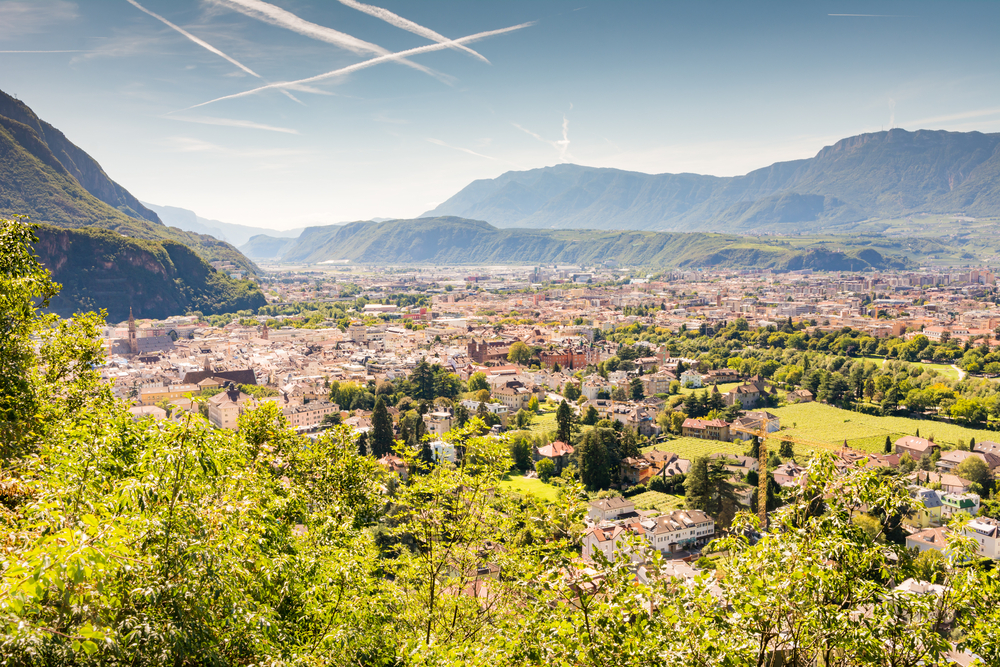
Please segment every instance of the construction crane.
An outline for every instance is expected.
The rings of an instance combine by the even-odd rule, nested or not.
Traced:
[[[776,439],[815,448],[836,451],[840,450],[838,446],[827,442],[813,441],[793,437],[777,432],[767,432],[767,420],[764,420],[760,428],[756,431],[749,432],[757,439],[758,447],[758,474],[757,509],[760,526],[762,531],[767,529],[767,488],[768,484],[767,465],[768,458],[766,440],[771,439]]]

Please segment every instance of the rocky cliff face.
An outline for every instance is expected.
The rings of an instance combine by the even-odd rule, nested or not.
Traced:
[[[131,309],[137,317],[163,318],[192,310],[199,310],[208,314],[258,308],[266,303],[262,293],[251,283],[234,281],[214,270],[185,245],[171,241],[157,242],[125,237],[113,231],[97,229],[72,230],[42,225],[37,231],[38,240],[35,250],[41,262],[52,274],[54,280],[62,285],[61,293],[52,300],[51,310],[65,317],[81,311],[106,309],[110,321],[124,321]]]

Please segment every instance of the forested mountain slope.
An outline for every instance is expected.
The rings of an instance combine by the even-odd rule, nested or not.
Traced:
[[[24,104],[0,92],[0,217],[28,216],[32,222],[42,223],[38,254],[66,289],[52,306],[65,315],[75,310],[107,308],[112,319],[125,318],[131,305],[139,316],[158,317],[194,309],[217,313],[239,303],[241,308],[255,308],[266,303],[258,288],[250,283],[234,281],[205,262],[223,260],[247,272],[257,272],[257,266],[231,245],[207,235],[199,235],[163,225],[158,216],[105,174],[100,165],[53,127],[43,122]]]
[[[350,260],[358,263],[381,264],[414,263],[457,264],[574,264],[593,265],[611,261],[626,265],[660,268],[679,267],[710,267],[847,270],[863,270],[867,268],[902,268],[907,264],[904,259],[885,256],[872,249],[844,251],[821,249],[796,249],[781,241],[763,241],[721,234],[620,231],[565,231],[518,229],[499,229],[485,222],[451,217],[357,223],[309,228],[283,252],[281,260],[291,262],[318,262],[330,260]],[[256,237],[252,246],[272,250],[285,240]]]
[[[896,129],[850,137],[822,149],[813,158],[777,163],[738,177],[724,178],[694,174],[650,174],[566,164],[520,172],[508,172],[495,179],[475,181],[424,216],[433,217],[448,215],[484,220],[501,227],[682,230],[691,231],[755,230],[781,233],[823,228],[832,233],[844,225],[872,218],[892,218],[918,212],[957,214],[980,217],[1000,216],[1000,134]]]

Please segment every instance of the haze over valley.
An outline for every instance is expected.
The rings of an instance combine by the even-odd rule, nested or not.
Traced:
[[[0,667],[212,665],[463,667],[756,665],[760,667],[1000,667],[1000,58],[1000,3],[883,0],[802,2],[491,0],[476,2],[253,0],[0,0],[0,365]]]

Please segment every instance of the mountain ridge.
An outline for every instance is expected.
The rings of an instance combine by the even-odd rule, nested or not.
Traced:
[[[287,262],[315,263],[333,260],[347,260],[361,264],[435,264],[439,265],[552,264],[596,265],[611,260],[624,265],[649,267],[654,269],[706,267],[839,270],[896,269],[910,266],[909,260],[862,247],[848,251],[818,247],[797,249],[785,242],[711,233],[587,230],[544,230],[517,228],[498,228],[486,222],[452,217],[441,217],[379,222],[356,222],[338,226],[309,227],[289,246],[280,259]]]
[[[162,205],[156,205],[146,202],[141,203],[153,212],[166,224],[190,232],[209,235],[238,247],[248,242],[252,237],[263,234],[279,238],[295,238],[303,231],[304,227],[287,230],[272,229],[225,222],[204,218],[193,211],[179,207]]]
[[[775,163],[737,177],[721,177],[688,173],[658,174],[564,164],[524,171],[509,171],[494,179],[478,179],[421,217],[453,216],[484,220],[501,227],[659,230],[663,231],[716,231],[732,229],[734,224],[747,231],[767,231],[790,222],[806,223],[806,229],[848,225],[871,219],[908,215],[918,211],[1000,217],[1000,133],[891,130],[848,137],[821,149],[814,157]],[[756,211],[748,218],[744,216],[750,208]]]
[[[71,315],[73,311],[107,308],[111,317],[123,318],[130,306],[143,316],[159,317],[195,309],[210,313],[238,305],[236,309],[257,308],[267,302],[257,286],[249,281],[237,281],[209,266],[208,261],[230,262],[241,271],[255,272],[260,269],[234,247],[215,238],[165,226],[156,214],[108,177],[97,162],[50,125],[42,121],[25,105],[0,91],[0,217],[24,216],[38,224],[36,251],[44,265],[51,270],[55,279],[63,284],[63,291],[53,303],[54,312]]]

